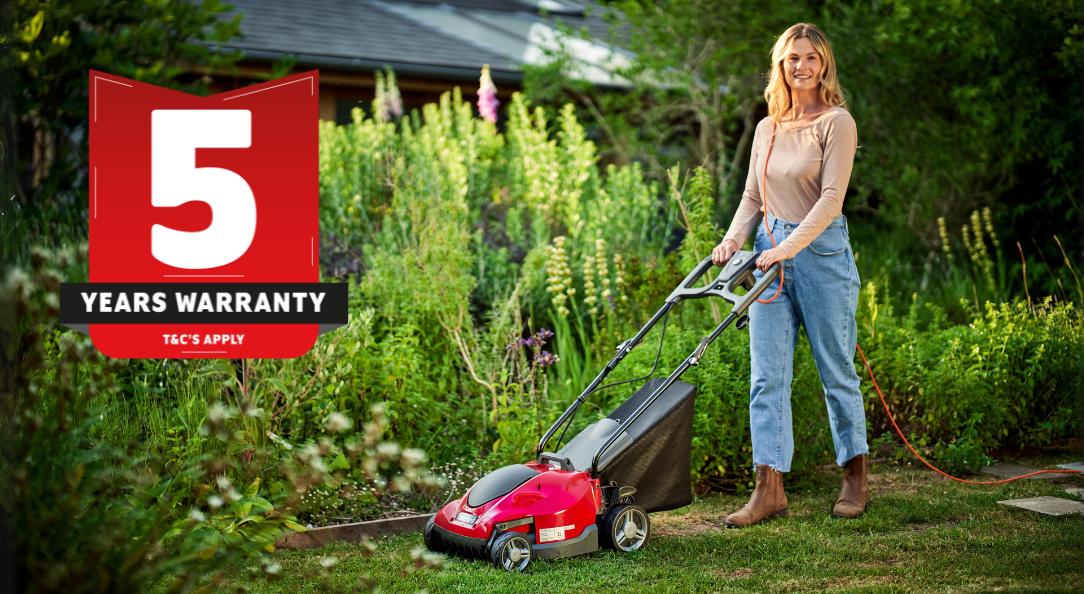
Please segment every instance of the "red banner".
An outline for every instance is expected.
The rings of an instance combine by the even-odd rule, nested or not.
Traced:
[[[287,309],[268,310],[261,319],[280,314],[281,323],[245,323],[241,310],[234,314],[236,283],[317,283],[319,278],[318,171],[318,71],[309,72],[208,97],[198,97],[91,70],[90,75],[90,283],[127,283],[133,288],[122,299],[116,294],[93,295],[85,286],[77,292],[89,311],[109,313],[116,320],[141,301],[141,320],[153,319],[153,305],[192,292],[141,292],[138,287],[171,283],[212,283],[222,291],[208,291],[212,311],[232,323],[167,323],[89,323],[88,331],[96,347],[108,356],[126,358],[285,358],[301,356],[313,346],[322,323],[291,323],[290,308],[309,306],[304,312],[312,317],[319,298],[286,301]],[[79,323],[62,305],[62,318]],[[169,304],[174,311],[185,312],[184,304]]]

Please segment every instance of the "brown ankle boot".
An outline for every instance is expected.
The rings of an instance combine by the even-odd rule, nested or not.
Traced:
[[[786,517],[790,515],[787,500],[782,484],[782,473],[776,471],[766,465],[756,465],[756,486],[748,504],[737,512],[727,516],[725,523],[726,527],[740,528],[755,524],[770,516]]]
[[[866,469],[866,455],[859,455],[848,461],[844,467],[844,478],[840,495],[833,509],[832,516],[838,518],[856,518],[864,512],[868,498],[868,489]]]

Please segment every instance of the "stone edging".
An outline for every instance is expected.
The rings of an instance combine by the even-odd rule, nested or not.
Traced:
[[[306,549],[320,547],[333,542],[361,542],[364,538],[373,539],[380,536],[422,531],[428,521],[435,514],[425,514],[396,518],[391,518],[316,528],[301,532],[290,533],[275,543],[276,549]]]

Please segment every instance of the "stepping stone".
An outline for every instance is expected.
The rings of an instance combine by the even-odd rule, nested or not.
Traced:
[[[1084,513],[1084,503],[1079,502],[1056,497],[1044,496],[1039,497],[1000,501],[996,503],[1026,509],[1047,515],[1056,516]]]
[[[1057,468],[1061,469],[1070,470],[1075,470],[1079,471],[1084,472],[1084,462],[1077,462],[1073,463],[1057,465]]]
[[[1001,463],[997,463],[993,465],[982,469],[981,473],[1002,479],[1013,478],[1042,470],[1023,466]],[[1063,480],[1069,475],[1058,473],[1047,473],[1029,477],[1023,480],[1039,479],[1042,480]]]
[[[1065,487],[1064,489],[1067,494],[1079,496],[1083,491],[1084,493],[1084,488],[1078,487]]]

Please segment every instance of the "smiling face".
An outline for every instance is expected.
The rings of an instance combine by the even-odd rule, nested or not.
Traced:
[[[820,83],[820,77],[823,67],[822,58],[809,39],[804,37],[793,40],[783,59],[783,70],[787,84],[794,90],[805,91],[816,89]]]

